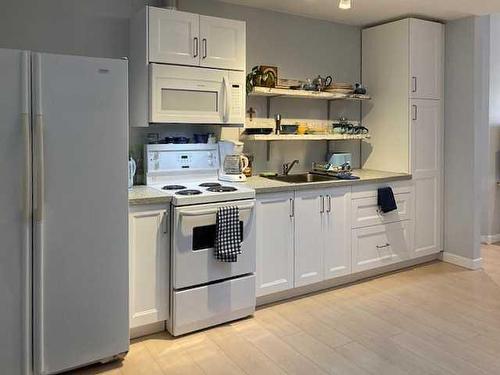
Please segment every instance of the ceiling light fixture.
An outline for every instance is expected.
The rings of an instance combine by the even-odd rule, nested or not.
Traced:
[[[339,8],[344,10],[351,9],[352,5],[352,1],[350,0],[340,0],[339,4]]]

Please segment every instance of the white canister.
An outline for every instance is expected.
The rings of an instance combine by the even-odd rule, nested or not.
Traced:
[[[128,166],[128,189],[132,189],[132,188],[134,184],[134,178],[136,171],[137,168],[135,160],[131,157],[129,157]]]

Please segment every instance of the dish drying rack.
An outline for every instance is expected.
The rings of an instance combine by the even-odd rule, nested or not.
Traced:
[[[336,166],[330,163],[324,162],[312,162],[312,169],[311,173],[328,176],[337,177],[340,175],[345,176],[352,176],[352,169],[350,163],[345,163],[340,166]]]

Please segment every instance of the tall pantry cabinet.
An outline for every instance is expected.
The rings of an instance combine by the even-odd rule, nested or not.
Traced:
[[[413,185],[415,194],[414,205],[415,224],[413,246],[413,256],[418,257],[433,254],[442,250],[443,134],[444,25],[438,23],[419,19],[409,18],[365,29],[362,33],[362,81],[374,98],[370,103],[363,103],[362,118],[364,125],[370,129],[371,139],[362,143],[362,156],[363,168],[411,173],[413,177]]]

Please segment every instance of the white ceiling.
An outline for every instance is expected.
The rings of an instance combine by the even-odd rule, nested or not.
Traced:
[[[353,0],[353,8],[349,10],[340,10],[338,6],[339,0],[220,0],[224,2],[271,10],[325,20],[355,25],[368,25],[408,15],[417,16],[446,21],[472,15],[485,15],[500,12],[500,0]]]

